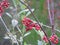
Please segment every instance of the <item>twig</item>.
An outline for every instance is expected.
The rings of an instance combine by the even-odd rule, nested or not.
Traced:
[[[52,21],[50,9],[49,0],[47,0],[48,10],[49,17],[51,25],[52,25]]]
[[[42,24],[42,26],[46,27],[51,29],[53,27],[47,26],[49,25]],[[60,30],[56,29],[54,30],[60,33]]]
[[[52,27],[52,34],[56,34],[55,33],[54,29],[55,31],[54,26],[55,28],[54,23],[54,4],[53,0],[51,0],[51,8],[52,12],[51,16],[52,20],[52,25],[51,23]]]
[[[52,28],[52,33],[54,33],[54,13],[53,10],[51,15],[50,9],[49,0],[47,0],[48,9],[49,17]],[[53,6],[52,7],[53,9]]]
[[[52,35],[55,34],[54,23],[54,10],[53,12],[54,8],[53,0],[51,0],[51,5],[52,9],[52,14],[51,14],[50,9],[49,5],[50,7],[49,2],[50,0],[47,0],[48,6],[48,10],[50,21],[52,28]],[[55,44],[51,42],[52,45],[56,45]]]
[[[0,17],[0,18],[7,31],[7,32],[11,32],[10,31],[7,27],[1,16]]]

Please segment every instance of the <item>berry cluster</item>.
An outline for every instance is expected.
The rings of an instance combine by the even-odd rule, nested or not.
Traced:
[[[34,26],[36,30],[40,30],[41,29],[39,25],[36,23],[35,23],[30,19],[26,17],[22,20],[22,22],[26,27],[26,31],[31,30],[32,30],[32,29]]]
[[[44,36],[43,39],[47,44],[48,42],[48,40],[46,36]]]
[[[4,1],[0,4],[6,8],[8,8],[9,4],[10,3],[6,0],[2,0]]]
[[[50,37],[50,41],[55,44],[58,44],[58,39],[57,35],[53,35]]]
[[[0,2],[0,14],[4,12],[5,7],[7,9],[9,5],[9,2],[6,0],[2,0],[4,1]],[[1,16],[2,15],[0,15],[0,16]]]

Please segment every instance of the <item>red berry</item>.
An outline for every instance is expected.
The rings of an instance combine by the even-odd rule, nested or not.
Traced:
[[[24,18],[22,21],[22,22],[25,26],[29,26],[32,22],[29,18]]]
[[[54,41],[55,38],[53,37],[51,37],[51,41]]]
[[[2,13],[0,13],[0,16],[2,16]]]
[[[9,5],[8,1],[6,0],[2,0],[4,1],[0,2],[0,15],[1,17],[4,11],[4,6],[6,9]]]
[[[56,39],[57,44],[58,43],[58,39]]]
[[[58,38],[57,35],[53,35],[50,37],[50,41],[55,44],[59,43],[58,42]]]
[[[6,8],[10,7],[9,6],[9,2],[7,0],[3,0],[2,5],[3,6]]]
[[[22,22],[26,27],[26,31],[32,30],[32,29],[34,25],[34,24],[31,19],[30,19],[26,17],[22,20]]]
[[[25,18],[25,20],[29,21],[27,22],[32,22],[32,20],[28,18]]]
[[[54,41],[55,44],[58,44],[58,41]]]
[[[53,35],[53,37],[57,38],[57,35]]]
[[[44,36],[43,39],[47,44],[48,42],[48,40],[46,36]]]
[[[26,17],[22,20],[22,22],[27,28],[28,26],[27,30],[31,30],[34,26],[36,30],[40,30],[41,29],[39,25],[36,23],[35,23],[30,19]]]
[[[32,30],[32,29],[31,25],[30,27],[26,27],[26,31]]]
[[[0,8],[0,13],[3,13],[3,9],[1,5]]]
[[[40,30],[42,28],[37,24],[35,24],[35,28],[36,30]]]
[[[35,23],[31,23],[30,26],[35,27]]]

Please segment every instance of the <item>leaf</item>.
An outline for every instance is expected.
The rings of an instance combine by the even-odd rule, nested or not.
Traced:
[[[25,43],[24,41],[24,45],[27,45],[26,41]]]
[[[41,37],[42,39],[44,35],[44,32],[39,30],[38,32]]]
[[[31,12],[29,10],[28,13],[25,15],[27,16],[31,14]],[[35,9],[31,9],[32,13],[34,10]]]
[[[17,14],[18,16],[21,15],[23,13],[27,12],[26,16],[30,15],[31,13],[29,10],[30,9],[26,9],[21,11]],[[31,9],[32,13],[34,11],[34,9]]]
[[[26,30],[25,29],[25,25],[23,25],[22,30],[23,34],[24,34]],[[22,18],[23,20],[23,17]]]
[[[43,45],[43,42],[38,40],[38,45]]]
[[[36,33],[40,35],[42,40],[43,37],[44,35],[44,32],[39,30],[40,31],[38,31],[34,29]]]
[[[21,15],[23,13],[27,12],[29,10],[27,9],[21,11],[16,15]]]
[[[7,12],[6,11],[6,15],[10,17],[11,18],[12,18],[11,14]]]
[[[24,38],[25,37],[31,34],[31,32],[27,32],[29,33],[24,34]]]
[[[22,11],[24,9],[27,7],[21,3],[19,4]]]
[[[15,7],[18,7],[16,6],[20,3],[19,0],[12,0]]]
[[[38,45],[46,45],[48,44],[43,41],[39,41],[38,39]]]

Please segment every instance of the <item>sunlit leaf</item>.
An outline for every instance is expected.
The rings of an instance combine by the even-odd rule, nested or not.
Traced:
[[[31,32],[26,32],[28,33],[24,34],[24,38],[25,37],[31,34]]]
[[[19,0],[12,0],[15,7],[18,7],[16,6],[20,3]]]
[[[38,40],[38,45],[43,45],[43,42]]]
[[[10,13],[6,12],[6,15],[10,17],[11,19],[12,17],[12,15]]]

